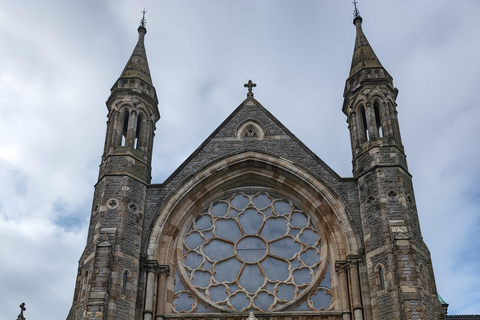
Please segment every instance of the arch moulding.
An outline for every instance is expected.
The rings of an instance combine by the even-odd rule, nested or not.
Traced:
[[[357,254],[360,243],[356,236],[342,199],[321,181],[307,171],[284,159],[257,152],[244,152],[220,160],[207,166],[181,184],[171,195],[160,209],[155,219],[149,236],[147,248],[147,259],[156,260],[162,264],[171,264],[177,235],[187,228],[188,222],[207,205],[212,201],[223,196],[229,196],[233,190],[237,191],[248,190],[259,186],[270,191],[284,196],[288,196],[304,209],[310,212],[327,235],[332,246],[331,258],[342,260],[349,254]]]

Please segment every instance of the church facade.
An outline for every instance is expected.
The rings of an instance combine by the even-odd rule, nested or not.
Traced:
[[[80,258],[73,303],[67,320],[238,319],[252,318],[282,320],[329,319],[356,320],[445,319],[445,311],[438,299],[430,254],[422,239],[411,176],[408,169],[398,123],[396,97],[398,92],[392,78],[376,56],[362,30],[362,17],[355,16],[356,37],[351,69],[345,85],[343,111],[346,116],[351,139],[353,177],[341,178],[254,98],[253,83],[249,80],[247,97],[183,164],[162,183],[151,183],[151,164],[155,126],[160,117],[157,97],[150,73],[144,44],[146,29],[143,24],[138,28],[139,38],[131,57],[107,100],[108,116],[104,151],[94,195],[86,247]]]

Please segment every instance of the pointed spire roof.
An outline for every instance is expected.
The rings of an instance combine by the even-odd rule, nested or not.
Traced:
[[[153,86],[147,59],[145,47],[144,42],[145,35],[147,31],[143,23],[138,29],[139,36],[138,41],[131,56],[124,69],[120,77],[121,78],[130,78],[135,77],[139,78],[144,81],[148,84]]]
[[[353,55],[351,68],[349,78],[359,71],[364,68],[383,68],[380,62],[369,43],[362,29],[361,25],[363,19],[358,15],[354,18],[353,22],[356,27],[356,37],[354,51]]]

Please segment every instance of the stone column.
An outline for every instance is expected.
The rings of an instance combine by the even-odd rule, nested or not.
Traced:
[[[147,276],[146,285],[145,304],[144,308],[144,312],[143,320],[152,320],[153,315],[154,311],[154,299],[156,283],[156,279],[157,267],[159,266],[158,261],[154,260],[147,260],[146,263]]]
[[[360,286],[358,274],[358,259],[353,259],[355,260],[350,260],[348,265],[349,267],[349,271],[351,286],[352,300],[352,304],[354,315],[354,320],[363,320],[363,316],[361,299],[360,290]]]
[[[115,110],[113,118],[113,123],[111,124],[112,128],[111,138],[110,143],[110,151],[115,147],[121,144],[121,129],[117,128],[119,127],[119,112]]]
[[[369,139],[370,140],[374,138],[378,138],[378,129],[376,125],[374,108],[370,102],[368,102],[367,104],[366,102],[366,107],[365,111],[366,117],[367,127]]]
[[[157,295],[157,308],[155,318],[155,320],[163,320],[163,316],[165,308],[166,288],[166,283],[167,277],[169,274],[169,270],[168,266],[159,266],[160,268],[159,281]]]
[[[134,147],[134,143],[135,139],[137,122],[137,113],[134,109],[130,114],[127,132],[126,139],[126,145],[129,149]]]
[[[342,313],[342,319],[345,320],[351,320],[351,313],[349,303],[349,296],[346,269],[345,270],[346,265],[344,261],[341,262],[337,261],[336,264],[336,269],[337,273],[339,276],[340,283],[339,285],[340,289],[340,293]]]
[[[169,272],[169,267],[166,265],[160,265],[157,260],[147,260],[145,263],[145,267],[147,271],[146,289],[144,310],[143,314],[143,320],[152,320],[154,314],[157,314],[154,318],[159,319],[158,316],[160,313],[160,319],[164,318],[163,317],[163,313],[164,299],[164,295],[162,294],[165,290],[165,279]],[[157,286],[158,278],[160,278],[160,284]]]

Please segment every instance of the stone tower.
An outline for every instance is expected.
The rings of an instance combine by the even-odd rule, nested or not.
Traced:
[[[445,315],[437,296],[430,255],[421,235],[412,184],[401,140],[395,103],[397,92],[390,76],[379,61],[361,29],[362,18],[358,15],[354,20],[357,34],[351,70],[345,86],[343,112],[347,115],[353,159],[353,177],[341,178],[253,97],[254,82],[248,81],[246,98],[192,154],[161,184],[151,184],[151,163],[155,124],[159,119],[158,103],[147,62],[144,44],[146,29],[143,22],[139,28],[139,40],[123,72],[112,88],[107,103],[108,112],[107,131],[98,182],[95,187],[87,244],[80,259],[73,304],[67,320],[93,319],[112,320],[217,319],[244,320],[251,311],[251,319],[299,320],[373,320],[442,319]]]
[[[396,98],[399,91],[394,87],[392,78],[379,61],[362,30],[362,19],[358,14],[353,21],[356,28],[356,37],[354,51],[350,73],[345,85],[343,111],[347,116],[351,140],[353,173],[358,185],[358,191],[366,263],[372,310],[373,319],[436,319],[439,306],[434,279],[432,265],[429,252],[422,239],[415,202],[412,179],[408,169],[398,123]]]
[[[121,75],[111,89],[111,94],[106,103],[108,110],[107,130],[103,155],[97,184],[95,185],[94,204],[91,216],[86,248],[80,259],[74,302],[69,318],[76,319],[120,319],[126,314],[135,315],[137,295],[144,294],[137,291],[140,268],[141,248],[141,240],[144,216],[143,209],[145,205],[146,189],[151,180],[151,163],[155,124],[160,118],[156,93],[152,83],[145,50],[144,39],[146,32],[145,25],[138,27],[139,38],[134,50]]]

